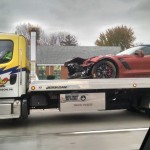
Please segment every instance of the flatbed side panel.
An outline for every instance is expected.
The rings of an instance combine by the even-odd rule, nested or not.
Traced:
[[[55,80],[40,80],[34,81],[30,84],[29,88],[29,92],[32,91],[61,91],[78,90],[87,90],[104,89],[128,89],[145,88],[150,88],[150,78],[116,78],[114,79],[81,79]]]
[[[60,94],[60,111],[65,112],[88,112],[95,111],[104,110],[106,109],[105,98],[105,93],[70,93],[66,94]]]

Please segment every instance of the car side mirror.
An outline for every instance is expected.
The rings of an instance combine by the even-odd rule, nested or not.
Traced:
[[[135,55],[140,57],[144,57],[144,53],[143,50],[136,50],[135,53]]]

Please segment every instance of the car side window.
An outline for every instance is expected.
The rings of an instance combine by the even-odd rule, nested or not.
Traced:
[[[144,53],[144,55],[150,55],[150,47],[146,46],[148,47],[144,47],[143,49]]]

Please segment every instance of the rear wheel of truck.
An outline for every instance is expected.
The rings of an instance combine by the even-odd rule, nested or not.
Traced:
[[[150,109],[146,108],[148,109],[145,109],[145,113],[149,116],[150,116]]]

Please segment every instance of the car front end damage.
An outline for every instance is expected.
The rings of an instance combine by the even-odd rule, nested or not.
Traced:
[[[64,66],[67,67],[68,71],[68,75],[69,77],[67,78],[74,79],[78,78],[84,79],[88,79],[92,78],[91,71],[94,63],[91,61],[86,62],[88,61],[86,60],[78,57],[76,58],[72,58],[74,59],[65,62]]]

